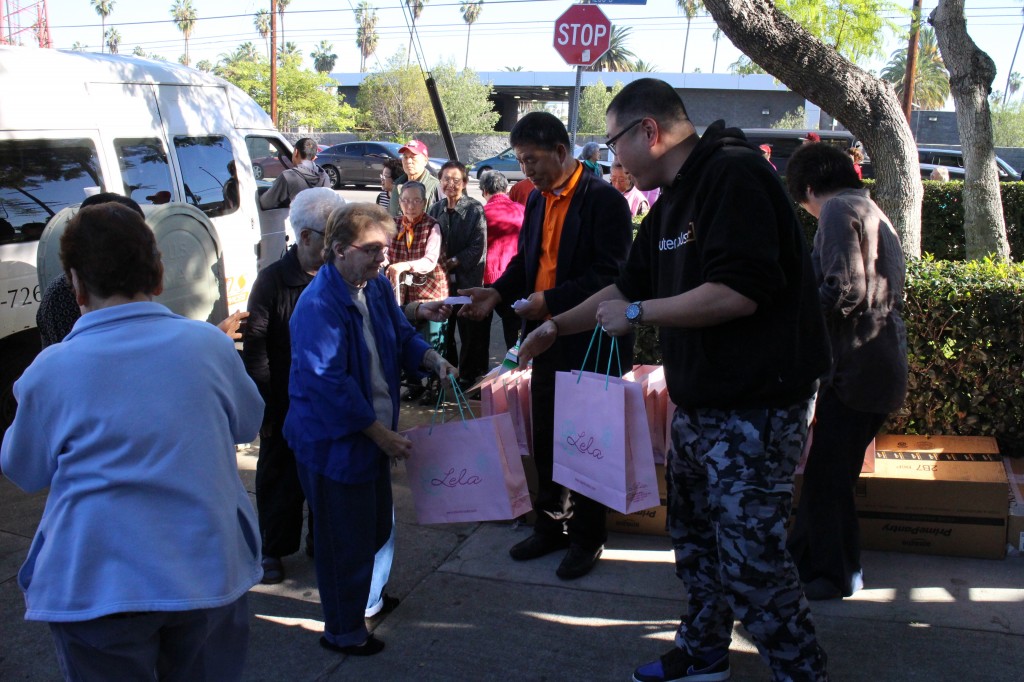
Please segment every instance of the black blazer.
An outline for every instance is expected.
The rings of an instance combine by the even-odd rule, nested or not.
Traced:
[[[626,259],[633,237],[631,213],[627,202],[618,190],[584,169],[570,203],[560,237],[555,287],[545,292],[545,300],[552,316],[573,308],[598,291],[613,283]],[[540,190],[534,190],[528,200],[517,251],[500,278],[492,285],[501,295],[502,301],[510,305],[517,299],[528,297],[533,292],[539,265],[546,200]],[[549,351],[536,359],[535,366],[552,366],[556,372],[580,368],[590,342],[592,331],[579,334],[562,336]],[[628,372],[632,364],[632,334],[619,339],[622,370]],[[606,371],[609,340],[604,336],[599,371]],[[524,336],[539,324],[528,320],[524,326]],[[612,372],[619,374],[613,360]],[[593,369],[593,355],[587,367]]]

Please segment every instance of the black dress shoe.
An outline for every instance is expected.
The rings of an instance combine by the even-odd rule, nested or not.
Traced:
[[[261,580],[261,584],[280,584],[284,579],[284,571],[281,559],[276,557],[264,557],[261,562],[263,570],[263,576]]]
[[[589,550],[577,545],[571,545],[566,555],[557,569],[556,574],[559,578],[567,580],[574,579],[584,576],[590,572],[596,564],[603,551],[603,546],[599,546],[596,550]]]
[[[321,637],[319,641],[321,646],[325,649],[338,653],[355,656],[371,656],[381,652],[384,648],[384,642],[376,638],[371,634],[365,642],[359,645],[338,646],[328,641],[325,637]]]
[[[531,560],[568,547],[568,538],[564,535],[548,535],[535,532],[529,537],[513,546],[509,551],[511,558],[517,561]]]
[[[366,620],[373,621],[382,617],[394,611],[400,603],[399,598],[384,594],[381,599],[381,608],[374,614],[366,617]]]

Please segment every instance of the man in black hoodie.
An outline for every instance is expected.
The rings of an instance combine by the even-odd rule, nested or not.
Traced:
[[[331,183],[327,172],[314,162],[318,150],[316,142],[310,138],[302,138],[296,142],[292,158],[293,167],[283,171],[275,180],[271,188],[260,196],[260,205],[263,210],[289,207],[291,202],[300,191],[315,187],[330,187]]]
[[[791,509],[794,471],[806,440],[818,379],[828,368],[829,350],[810,260],[791,201],[771,167],[740,131],[715,121],[699,138],[675,89],[660,80],[640,79],[626,86],[611,102],[607,114],[608,144],[642,190],[662,187],[661,196],[641,226],[621,275],[612,285],[541,326],[522,344],[520,363],[541,352],[559,335],[571,334],[599,322],[613,336],[627,333],[639,325],[657,325],[670,396],[678,406],[672,425],[674,450],[668,461],[669,527],[675,551],[677,573],[687,584],[687,612],[676,634],[676,646],[661,658],[636,668],[634,681],[727,680],[734,617],[741,621],[778,680],[827,680],[826,656],[820,647],[793,562],[786,550],[786,525]]]

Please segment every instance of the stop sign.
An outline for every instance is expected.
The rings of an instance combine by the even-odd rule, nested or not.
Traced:
[[[588,66],[597,61],[610,47],[610,35],[611,23],[597,5],[581,4],[572,6],[555,21],[554,47],[567,63],[571,65]]]

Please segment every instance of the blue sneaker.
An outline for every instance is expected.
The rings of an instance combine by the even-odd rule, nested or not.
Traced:
[[[632,677],[633,682],[718,682],[730,679],[728,652],[719,655],[713,654],[714,658],[710,661],[693,657],[684,649],[676,647],[659,659],[638,667]]]

